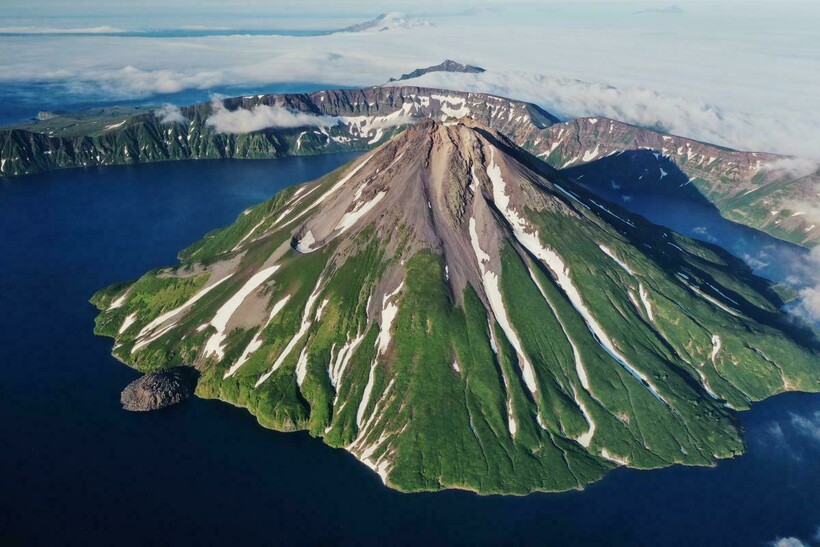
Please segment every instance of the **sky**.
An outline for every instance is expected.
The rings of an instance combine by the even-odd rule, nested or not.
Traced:
[[[734,148],[774,152],[812,158],[820,158],[820,34],[816,30],[820,6],[810,2],[676,1],[677,10],[668,10],[670,2],[635,1],[561,2],[435,1],[246,1],[142,0],[98,1],[4,0],[0,16],[0,98],[4,85],[25,85],[32,92],[53,93],[56,88],[75,99],[86,97],[96,102],[155,99],[160,105],[166,96],[188,89],[207,90],[228,86],[265,87],[279,83],[308,83],[330,86],[368,86],[447,58],[488,68],[484,75],[431,75],[418,83],[495,93],[536,103],[562,118],[602,115]],[[298,37],[250,34],[263,30],[330,30],[357,23],[387,11],[402,11],[410,18],[430,22],[430,26],[373,33]],[[199,32],[194,36],[175,33],[182,30]]]

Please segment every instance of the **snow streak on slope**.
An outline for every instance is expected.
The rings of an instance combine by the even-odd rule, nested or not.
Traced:
[[[212,290],[231,277],[234,274],[230,274],[214,283],[202,289],[182,305],[159,316],[145,326],[140,332],[138,336],[141,337],[147,334],[170,319],[174,317],[194,304],[199,300],[205,296]]]
[[[379,357],[383,355],[389,347],[391,339],[391,328],[399,309],[397,304],[389,301],[395,299],[405,283],[402,281],[396,289],[391,293],[384,296],[382,305],[381,320],[379,327],[379,333],[376,341],[377,355],[371,366],[367,382],[357,412],[357,425],[361,428],[362,423],[366,409],[368,405],[375,380],[375,373]]]
[[[135,322],[136,318],[136,311],[126,317],[118,331],[118,334],[122,334]]]
[[[608,335],[589,310],[569,275],[569,270],[562,259],[556,252],[542,244],[537,231],[513,210],[509,208],[509,198],[506,194],[506,186],[499,167],[495,164],[494,148],[490,148],[491,154],[490,164],[487,168],[487,174],[492,183],[494,202],[511,226],[515,237],[530,253],[547,266],[556,281],[565,293],[572,304],[584,319],[588,327],[604,350],[620,364],[661,402],[668,404],[649,380],[621,355]]]
[[[304,310],[301,324],[299,329],[277,358],[270,370],[262,375],[255,384],[254,388],[258,387],[263,383],[279,368],[290,353],[306,334],[312,324],[311,317],[311,313],[313,306],[319,295],[323,287],[322,283],[323,279],[320,277],[313,291],[308,298]]]
[[[607,247],[603,245],[599,245],[599,248],[608,256],[614,261],[625,271],[631,276],[634,276],[634,272],[621,260],[620,260],[612,250]]]
[[[525,383],[530,392],[534,394],[538,391],[534,369],[525,353],[522,345],[510,321],[502,298],[498,276],[487,268],[485,264],[490,261],[490,256],[482,250],[477,233],[475,217],[471,217],[469,223],[470,236],[475,255],[479,266],[486,295],[493,313],[506,336],[516,352],[522,372]]]
[[[351,340],[349,338],[345,345],[341,348],[335,359],[330,361],[328,369],[328,374],[332,385],[336,391],[334,402],[338,399],[339,388],[343,376],[352,357],[365,337],[366,331],[358,334]]]
[[[358,204],[354,210],[345,214],[334,229],[338,231],[335,237],[337,237],[342,234],[352,227],[359,220],[370,211],[386,196],[386,192],[383,191],[378,193],[369,201],[362,204]]]
[[[594,398],[590,389],[588,377],[579,351],[576,345],[572,339],[542,285],[528,265],[527,267],[531,278],[555,317],[572,349],[576,372],[583,388]],[[585,403],[579,396],[574,386],[571,386],[574,401],[581,411],[589,426],[588,431],[576,438],[577,442],[586,448],[590,445],[593,436],[596,429],[596,425]]]
[[[339,180],[329,189],[301,212],[289,221],[288,224],[289,224],[301,218],[314,209],[337,191],[365,166],[373,156],[372,154],[363,159],[363,160],[360,164],[348,172],[349,173]]]
[[[511,436],[514,437],[517,431],[517,424],[513,414],[512,400],[509,394],[509,381],[499,361],[498,363],[500,374],[501,374],[505,390],[507,401],[506,407],[508,420],[508,428]],[[488,317],[488,328],[490,344],[492,350],[495,356],[496,360],[500,360],[498,346],[491,320]]]
[[[139,340],[132,348],[131,353],[133,353],[158,339],[163,335],[176,326],[176,322],[170,324],[161,329],[156,330],[158,327],[183,312],[209,293],[212,290],[234,275],[230,274],[225,277],[201,290],[190,299],[180,306],[163,314],[152,321],[141,330],[137,337]],[[150,332],[152,335],[144,339]]]

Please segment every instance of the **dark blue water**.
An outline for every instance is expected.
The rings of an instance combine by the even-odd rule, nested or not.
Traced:
[[[246,412],[215,401],[196,400],[158,413],[132,414],[119,409],[119,391],[138,374],[109,357],[112,341],[92,335],[95,310],[86,301],[100,287],[140,275],[148,269],[173,263],[177,251],[285,186],[324,174],[352,155],[269,161],[204,161],[67,171],[0,181],[0,434],[0,544],[50,544],[369,544],[702,545],[763,545],[778,537],[797,536],[809,543],[820,525],[820,396],[799,394],[776,397],[741,415],[750,449],[746,455],[713,468],[676,468],[647,472],[620,469],[583,492],[515,498],[478,496],[462,492],[408,495],[386,490],[376,475],[345,452],[329,448],[304,434],[283,434],[261,429]]]
[[[805,274],[806,269],[815,267],[808,261],[809,253],[805,248],[785,242],[755,229],[728,221],[722,217],[712,205],[707,203],[671,197],[665,194],[653,192],[648,187],[639,192],[627,192],[614,190],[607,185],[585,185],[588,189],[629,210],[645,217],[654,223],[668,227],[688,237],[719,245],[745,260],[757,274],[779,282],[786,282],[794,288],[802,288],[808,278]]]

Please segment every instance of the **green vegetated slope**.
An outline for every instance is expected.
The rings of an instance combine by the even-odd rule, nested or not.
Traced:
[[[405,491],[457,488],[511,494],[580,488],[620,465],[646,469],[678,464],[707,465],[742,452],[743,442],[733,413],[755,401],[788,390],[820,391],[817,347],[783,329],[778,311],[781,301],[765,280],[753,276],[747,266],[718,248],[687,239],[595,198],[497,133],[474,121],[455,123],[422,122],[350,164],[314,182],[289,188],[181,252],[179,265],[150,272],[137,280],[101,290],[92,300],[100,309],[96,332],[115,338],[114,356],[143,372],[176,365],[193,365],[202,373],[196,393],[248,409],[266,427],[284,431],[303,429],[332,446],[345,448],[381,475],[387,485]]]

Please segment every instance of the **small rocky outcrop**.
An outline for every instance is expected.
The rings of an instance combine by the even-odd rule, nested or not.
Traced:
[[[189,367],[175,367],[144,375],[127,385],[121,394],[121,403],[124,409],[130,411],[148,411],[161,409],[181,402],[193,395],[198,375],[196,371]]]

